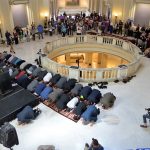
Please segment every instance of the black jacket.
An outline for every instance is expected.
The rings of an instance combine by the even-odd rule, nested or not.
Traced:
[[[87,99],[89,102],[96,103],[96,104],[100,102],[101,94],[99,90],[95,89],[94,88],[90,94]]]
[[[86,86],[84,87],[83,87],[80,93],[81,94],[79,95],[84,97],[84,99],[88,99],[87,98],[90,94],[92,92],[92,88],[90,86]]]
[[[55,74],[51,79],[51,81],[50,79],[51,84],[56,84],[57,82],[61,77],[61,75],[59,74]]]
[[[7,55],[6,55],[5,59],[7,60],[13,55],[9,54]]]
[[[66,106],[69,101],[70,101],[70,97],[66,94],[62,94],[56,103],[56,107],[60,110],[62,110],[66,108],[68,106]]]
[[[28,69],[32,66],[32,64],[28,64],[22,69],[26,71]]]
[[[87,108],[85,103],[83,102],[79,102],[78,104],[77,102],[77,106],[74,110],[74,113],[79,116],[83,115],[82,114],[86,109]]]
[[[25,62],[25,60],[21,60],[15,65],[19,67],[21,64]]]
[[[38,78],[39,81],[43,80],[44,76],[48,73],[45,69],[44,71],[41,71],[37,74]]]
[[[74,88],[76,81],[76,79],[70,79],[64,84],[63,89],[64,91],[68,92],[73,88]]]

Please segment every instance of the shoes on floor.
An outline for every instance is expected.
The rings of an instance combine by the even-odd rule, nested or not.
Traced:
[[[38,96],[38,95],[35,91],[33,94],[37,96]]]
[[[116,83],[117,83],[120,81],[118,80],[113,81]]]
[[[10,51],[10,53],[14,53],[15,55],[15,51]]]
[[[91,83],[89,83],[88,86],[92,87],[94,85]]]
[[[13,83],[12,85],[13,87],[19,85],[17,83]]]
[[[148,127],[144,125],[140,125],[140,127],[145,128],[146,128]]]

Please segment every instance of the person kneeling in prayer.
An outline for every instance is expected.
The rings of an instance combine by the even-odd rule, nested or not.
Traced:
[[[35,109],[34,109],[30,106],[26,106],[21,112],[17,114],[18,123],[19,125],[22,124],[26,124],[30,122],[32,122],[30,121],[36,119],[36,118],[41,112],[41,111],[39,108]]]
[[[75,97],[71,99],[67,104],[67,109],[65,110],[69,111],[73,110],[76,106],[79,101],[79,98],[77,97]]]
[[[89,105],[86,110],[81,116],[81,120],[84,125],[86,125],[90,123],[91,123],[91,127],[97,120],[97,115],[100,114],[100,110],[98,107],[97,109],[95,105]]]

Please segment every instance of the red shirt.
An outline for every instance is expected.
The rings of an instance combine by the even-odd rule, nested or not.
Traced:
[[[21,71],[15,78],[17,80],[18,79],[26,73],[25,71]]]

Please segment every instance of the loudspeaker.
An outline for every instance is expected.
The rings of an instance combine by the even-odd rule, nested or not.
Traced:
[[[5,73],[1,73],[0,76],[0,92],[3,96],[4,95],[12,91],[11,78],[9,74],[9,72],[3,72]]]
[[[0,131],[0,142],[3,146],[11,149],[14,145],[18,145],[19,143],[17,133],[15,127],[13,126],[9,123],[3,123],[5,124],[1,126]]]

